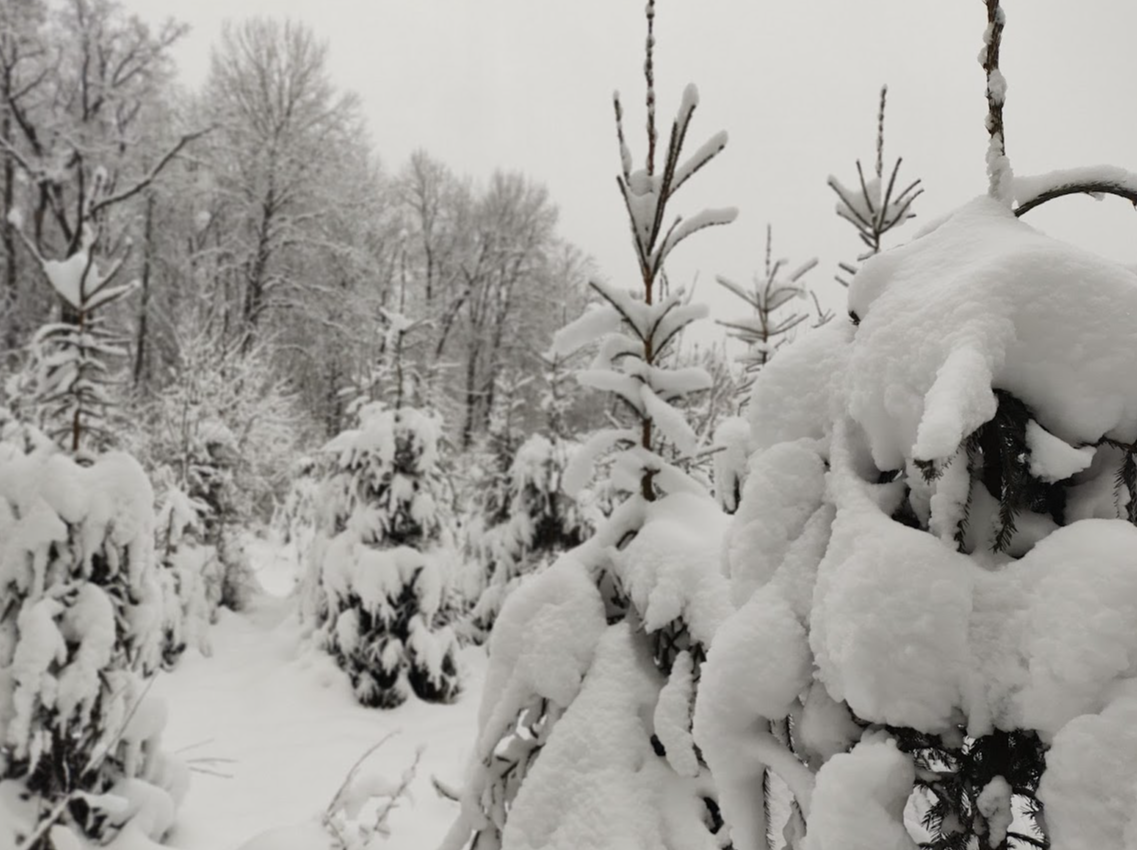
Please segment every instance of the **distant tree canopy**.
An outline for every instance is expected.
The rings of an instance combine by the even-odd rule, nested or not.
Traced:
[[[581,309],[591,268],[587,257],[557,234],[557,209],[545,188],[516,173],[498,172],[480,184],[457,174],[422,150],[395,172],[386,171],[368,137],[357,98],[332,84],[325,46],[302,24],[259,17],[225,26],[201,90],[188,92],[175,85],[170,50],[186,29],[171,21],[154,30],[110,0],[11,0],[0,12],[0,378],[21,371],[34,329],[68,313],[46,284],[35,256],[63,260],[78,252],[87,229],[97,237],[92,251],[102,264],[125,258],[121,280],[137,279],[140,296],[117,303],[106,315],[129,344],[118,395],[130,405],[153,398],[186,364],[186,346],[208,340],[231,357],[266,356],[304,413],[313,438],[338,432],[347,424],[347,402],[382,355],[385,310],[411,313],[426,323],[412,352],[415,400],[443,412],[452,441],[466,448],[487,434],[504,368],[538,374],[553,330]],[[540,419],[535,396],[526,408]]]

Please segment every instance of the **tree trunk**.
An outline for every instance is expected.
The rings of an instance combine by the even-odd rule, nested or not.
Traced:
[[[18,272],[14,229],[7,219],[14,206],[14,163],[11,154],[5,151],[3,155],[3,219],[0,223],[5,260],[3,289],[0,293],[0,318],[4,323],[3,350],[9,354],[19,346],[15,309],[18,298]],[[0,137],[11,139],[12,117],[8,102],[12,87],[11,69],[6,67],[3,75],[0,108]]]
[[[476,384],[477,372],[477,363],[480,347],[475,340],[469,347],[466,368],[465,395],[465,418],[462,436],[462,450],[468,450],[472,445],[476,423],[477,405],[479,394]]]
[[[267,195],[262,206],[262,217],[257,239],[256,251],[247,278],[243,316],[244,334],[243,349],[247,354],[255,341],[256,328],[264,309],[265,295],[265,281],[271,253],[271,232],[275,210],[275,188],[270,184]]]
[[[148,192],[145,210],[144,225],[144,249],[141,276],[140,310],[136,346],[136,355],[133,378],[136,388],[144,379],[148,381],[150,376],[149,359],[147,355],[148,337],[148,314],[151,291],[150,284],[153,251],[152,238],[154,195]]]

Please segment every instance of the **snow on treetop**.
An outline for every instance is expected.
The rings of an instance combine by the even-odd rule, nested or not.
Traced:
[[[152,559],[153,515],[153,491],[144,471],[134,459],[122,452],[110,452],[88,467],[81,467],[63,453],[44,451],[0,461],[0,529],[9,528],[4,536],[11,544],[6,552],[0,551],[0,576],[27,588],[28,577],[34,582],[31,587],[43,588],[43,575],[23,576],[25,553],[38,571],[47,563],[47,546],[68,536],[63,523],[78,526],[77,542],[86,568],[90,570],[92,558],[107,537],[127,550],[129,564],[123,565],[111,561],[107,566],[113,572],[126,565],[134,578],[140,575]],[[102,552],[110,558],[116,557],[112,547]]]
[[[75,309],[91,310],[115,300],[134,288],[134,283],[110,287],[109,283],[122,263],[121,259],[106,273],[101,272],[92,255],[95,239],[94,232],[89,228],[85,228],[81,247],[77,252],[62,260],[41,259],[42,268],[52,287],[63,300]]]
[[[322,447],[322,452],[336,455],[341,468],[349,468],[364,463],[367,457],[374,457],[384,464],[394,463],[397,445],[396,434],[409,435],[416,454],[415,465],[421,469],[431,468],[436,462],[442,424],[436,416],[413,408],[390,409],[377,401],[364,406],[359,413],[361,424],[358,429],[344,431]]]
[[[901,469],[906,458],[942,462],[952,455],[962,439],[995,414],[994,386],[1011,392],[1035,411],[1040,425],[1072,445],[1092,443],[1105,436],[1129,442],[1137,438],[1137,386],[1128,375],[1137,353],[1137,276],[1120,266],[1039,233],[986,196],[969,203],[921,239],[871,259],[853,281],[849,295],[849,310],[860,319],[848,366],[848,403],[851,414],[865,429],[879,469]]]

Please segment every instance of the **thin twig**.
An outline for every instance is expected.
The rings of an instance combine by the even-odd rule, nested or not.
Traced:
[[[386,735],[362,754],[351,767],[325,810],[325,821],[329,820],[336,811],[341,798],[359,769],[366,760],[370,756],[388,741],[400,733],[400,730],[395,730]]]

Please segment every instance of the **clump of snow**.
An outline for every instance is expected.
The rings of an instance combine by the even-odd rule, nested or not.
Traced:
[[[1027,426],[1026,437],[1030,452],[1030,466],[1031,474],[1043,481],[1055,482],[1069,478],[1090,466],[1096,450],[1093,446],[1075,448],[1050,434],[1035,421],[1031,421]]]
[[[992,386],[1007,390],[1040,414],[1039,425],[1073,447],[1094,444],[1105,435],[1128,443],[1137,437],[1137,390],[1124,380],[1125,365],[1137,349],[1137,332],[1120,307],[1137,299],[1132,273],[1107,261],[1046,237],[987,197],[964,206],[930,235],[871,259],[852,284],[848,305],[861,319],[849,357],[847,398],[850,412],[865,430],[878,468],[901,469],[904,457],[945,462],[960,442],[993,414]]]
[[[745,481],[747,464],[750,451],[750,427],[743,417],[733,416],[724,419],[715,430],[713,439],[714,461],[714,492],[721,506],[729,513],[733,513],[737,510]]]
[[[596,656],[575,700],[558,723],[557,734],[550,739],[520,790],[503,834],[503,846],[519,850],[572,850],[584,846],[616,846],[647,849],[714,848],[718,843],[704,828],[701,835],[679,826],[701,801],[673,794],[668,782],[670,772],[652,750],[644,717],[658,697],[660,682],[649,657],[644,657],[627,624],[618,624],[608,628],[597,644]]]
[[[1008,828],[1013,824],[1012,797],[1013,791],[1006,779],[997,775],[984,786],[977,799],[978,812],[987,820],[989,831],[987,839],[988,846],[993,848],[998,847],[1006,840]]]
[[[903,816],[915,776],[912,760],[897,749],[895,741],[884,738],[872,738],[861,742],[848,753],[834,755],[818,773],[803,850],[916,850],[917,846],[906,830]]]
[[[719,627],[732,611],[726,583],[718,568],[719,552],[705,543],[722,538],[727,519],[716,503],[704,495],[677,493],[649,505],[640,531],[624,550],[614,556],[615,570],[625,591],[642,617],[644,630],[651,633],[679,619],[685,624],[695,642],[708,646]]]

